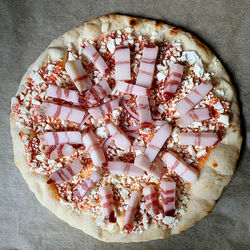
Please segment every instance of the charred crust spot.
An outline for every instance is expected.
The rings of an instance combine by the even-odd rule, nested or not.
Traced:
[[[173,28],[169,31],[169,35],[174,36],[176,36],[180,31],[181,33],[181,29],[175,27]]]
[[[156,20],[155,25],[157,28],[162,26],[164,24],[160,21]]]
[[[129,26],[133,26],[132,27],[137,25],[138,23],[139,22],[135,19],[131,19],[129,23],[131,25]]]
[[[215,161],[212,165],[215,169],[218,165]]]

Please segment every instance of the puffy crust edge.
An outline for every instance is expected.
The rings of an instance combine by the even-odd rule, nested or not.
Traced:
[[[224,188],[230,180],[235,168],[240,152],[242,140],[240,128],[240,117],[239,108],[237,100],[237,94],[226,71],[220,62],[207,46],[200,42],[197,38],[190,34],[170,25],[157,21],[122,15],[110,14],[92,20],[76,27],[51,42],[47,48],[28,69],[21,82],[17,93],[19,93],[26,79],[32,70],[35,70],[51,60],[57,60],[61,58],[66,62],[67,56],[66,49],[70,43],[78,49],[81,42],[90,39],[96,40],[102,35],[121,29],[128,27],[134,28],[138,35],[151,36],[152,32],[156,32],[161,36],[169,41],[176,40],[180,40],[184,50],[194,50],[201,58],[207,71],[214,72],[215,88],[219,88],[224,90],[225,94],[224,98],[232,103],[232,115],[229,128],[226,135],[223,139],[209,155],[208,158],[201,167],[198,181],[191,185],[191,196],[185,212],[179,222],[174,228],[165,230],[150,226],[149,229],[141,234],[122,234],[119,232],[111,233],[98,227],[91,217],[89,213],[80,215],[72,210],[61,205],[54,185],[47,185],[47,177],[30,172],[24,154],[24,147],[18,135],[21,130],[16,127],[16,120],[13,113],[10,116],[10,120],[11,134],[13,139],[14,157],[15,163],[22,174],[30,189],[41,203],[57,216],[71,225],[96,238],[104,241],[121,242],[131,242],[146,241],[155,239],[164,238],[170,234],[177,234],[192,226],[199,220],[208,214],[213,208],[217,199],[219,198]],[[213,167],[216,162],[217,168]]]

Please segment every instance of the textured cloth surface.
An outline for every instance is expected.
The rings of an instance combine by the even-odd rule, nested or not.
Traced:
[[[250,180],[250,151],[250,84],[249,62],[250,54],[250,1],[220,0],[215,1],[197,0],[181,0],[177,1],[165,0],[132,1],[126,0],[78,0],[74,1],[58,0],[48,1],[0,0],[0,74],[1,81],[0,101],[1,105],[0,114],[1,121],[0,130],[1,146],[0,155],[1,159],[0,168],[0,190],[1,194],[0,209],[0,249],[110,249],[185,249],[250,249]],[[238,92],[241,110],[244,141],[240,158],[235,174],[211,214],[196,224],[196,226],[179,235],[162,240],[140,243],[123,244],[115,243],[103,243],[71,227],[59,219],[40,204],[29,190],[27,185],[18,170],[14,165],[11,137],[9,131],[10,98],[15,95],[20,81],[27,68],[41,53],[52,40],[77,25],[92,19],[110,13],[124,14],[161,20],[190,32],[211,48],[227,69]]]

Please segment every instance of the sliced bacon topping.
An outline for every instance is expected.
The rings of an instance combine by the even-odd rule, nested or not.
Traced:
[[[84,96],[87,102],[91,105],[97,104],[99,102],[105,98],[106,96],[111,94],[111,90],[106,80],[102,80],[97,84],[95,85],[90,89],[84,93]]]
[[[156,166],[156,165],[149,161],[149,159],[143,154],[139,154],[141,155],[136,156],[134,161],[134,165],[139,168],[146,171],[149,175],[154,176],[156,178],[160,179],[163,173],[161,169]]]
[[[156,192],[154,186],[152,185],[147,185],[143,190],[143,195],[145,196],[146,202],[146,207],[148,211],[148,213],[152,216],[156,216],[159,212],[159,205]]]
[[[130,49],[126,46],[120,46],[115,48],[115,80],[129,80],[131,79],[130,64]]]
[[[170,68],[169,76],[168,76],[165,88],[164,89],[164,95],[169,99],[171,99],[175,93],[178,87],[181,82],[181,80],[183,73],[184,66],[179,64],[173,64]]]
[[[108,66],[104,60],[94,47],[90,44],[84,49],[83,53],[94,65],[101,74],[102,75],[104,75],[108,70],[109,69]]]
[[[137,176],[142,176],[144,173],[145,172],[141,169],[136,167],[134,164],[126,162],[114,161],[109,161],[103,164],[104,169],[110,174],[115,175],[120,175]]]
[[[116,146],[121,149],[123,150],[127,150],[131,145],[131,143],[128,137],[119,127],[114,124],[111,120],[108,119],[105,121],[106,125],[107,129],[108,129],[110,134],[113,138]]]
[[[121,92],[126,94],[142,96],[147,96],[148,94],[148,89],[145,88],[137,85],[131,84],[121,81],[117,81],[114,90],[115,91]]]
[[[150,127],[152,124],[152,120],[150,107],[148,97],[146,96],[137,96],[136,101],[138,109],[139,116],[141,127],[142,128]]]
[[[197,104],[210,92],[213,87],[213,84],[210,82],[206,82],[202,83],[196,87],[188,94],[181,100],[176,104],[176,109],[179,113],[182,116],[186,114],[189,111]]]
[[[198,171],[183,160],[182,158],[172,151],[167,151],[169,152],[164,152],[161,158],[166,164],[168,168],[169,168],[172,170],[181,177],[181,178],[190,183],[195,183],[197,179],[198,175]]]
[[[140,194],[138,192],[134,191],[133,191],[130,198],[127,208],[127,209],[124,220],[124,225],[123,229],[128,230],[126,231],[131,232],[133,228],[134,220],[137,208],[140,198]]]
[[[204,146],[212,146],[216,144],[218,142],[219,138],[217,134],[218,133],[202,132],[190,132],[186,133],[181,133],[180,136],[180,144],[183,145],[187,145]]]
[[[152,85],[154,72],[155,68],[155,64],[159,48],[155,45],[151,45],[153,46],[145,46],[143,50],[143,54],[141,60],[138,74],[136,84],[146,88],[150,89]]]
[[[44,149],[44,153],[48,159],[53,160],[67,156],[69,156],[73,155],[76,151],[71,145],[67,144],[60,144],[62,145],[47,146],[45,150]]]
[[[87,74],[87,73],[83,67],[80,60],[78,59],[74,61],[67,61],[65,65],[65,69],[74,83],[80,93],[87,89],[89,89],[92,87],[92,83]]]
[[[58,170],[51,174],[49,179],[47,182],[47,184],[51,184],[53,183],[58,184],[69,180],[74,176],[81,172],[83,166],[79,160],[77,158],[76,160],[72,162],[72,163],[65,167]]]
[[[81,105],[83,100],[82,98],[77,91],[68,89],[66,88],[61,88],[54,85],[49,85],[48,89],[47,90],[46,96],[49,97],[60,99],[69,102],[71,102],[76,105]]]
[[[81,133],[77,131],[63,131],[59,132],[44,132],[39,134],[39,137],[41,144],[45,145],[49,145],[68,144],[83,144],[82,139]]]
[[[109,102],[103,104],[97,107],[89,109],[88,111],[92,116],[94,119],[98,119],[103,117],[109,113],[110,113],[119,106],[119,99],[116,99]]]
[[[173,216],[175,212],[175,199],[176,187],[176,183],[174,182],[165,181],[161,181],[160,188],[162,200],[162,204],[164,212],[167,216]]]
[[[116,223],[116,219],[114,210],[113,193],[112,189],[110,186],[106,186],[104,187],[100,187],[99,190],[102,202],[104,215],[104,222]]]
[[[53,117],[65,120],[67,120],[78,123],[82,123],[81,122],[86,112],[83,110],[66,105],[62,105],[48,102],[43,102],[41,106],[40,107],[40,112],[44,115]]]
[[[94,171],[79,185],[78,186],[73,192],[73,194],[79,198],[79,199],[83,198],[90,189],[92,189],[101,178],[101,176],[98,172]]]
[[[176,122],[178,126],[184,127],[194,122],[206,120],[212,118],[212,114],[209,110],[208,108],[197,108],[199,109],[195,109],[191,110],[188,112],[183,116],[179,118]]]
[[[93,132],[89,127],[88,129],[86,129],[83,135],[82,140],[87,150],[94,165],[95,166],[100,166],[105,162],[105,158],[102,147],[101,146],[98,140]]]
[[[165,123],[165,124],[161,126],[152,139],[148,145],[144,153],[145,155],[149,160],[151,162],[154,160],[157,155],[168,138],[170,136],[172,128],[170,127],[172,126],[167,123]]]

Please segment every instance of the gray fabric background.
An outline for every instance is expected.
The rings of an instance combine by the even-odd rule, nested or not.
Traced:
[[[250,36],[250,0],[237,1],[229,0],[210,1],[180,0],[176,1],[164,0],[135,1],[121,0],[100,0],[96,1],[86,0],[69,1],[60,0],[42,1],[0,0],[0,76],[1,80],[0,89],[1,120],[0,127],[0,160],[0,249],[116,249],[246,249],[250,249],[250,163],[250,126],[250,116],[248,112],[250,108],[250,77],[249,70],[250,46],[249,42]],[[79,24],[94,18],[109,13],[120,13],[162,20],[168,23],[182,28],[194,34],[209,46],[222,61],[230,74],[238,92],[242,114],[242,121],[244,142],[238,166],[232,180],[217,203],[213,212],[190,229],[180,235],[171,237],[167,239],[142,243],[121,244],[115,243],[104,243],[84,234],[80,231],[69,226],[40,205],[34,196],[29,190],[20,173],[14,165],[11,139],[9,131],[10,98],[14,95],[21,79],[28,67],[40,54],[46,47],[51,40]]]

